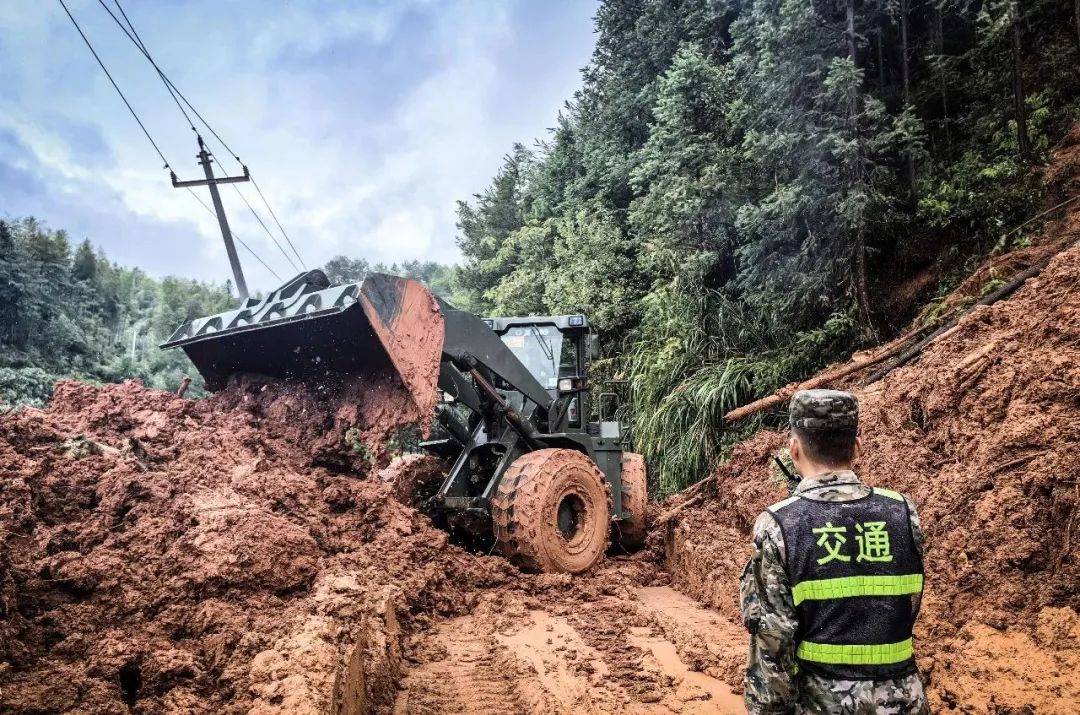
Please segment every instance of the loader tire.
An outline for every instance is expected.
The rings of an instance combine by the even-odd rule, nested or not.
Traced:
[[[625,451],[622,455],[622,475],[621,479],[623,492],[622,501],[623,510],[629,512],[629,517],[614,523],[614,538],[620,546],[627,550],[635,550],[643,546],[647,535],[646,513],[647,505],[647,478],[645,462],[641,454]]]
[[[579,573],[588,570],[602,558],[610,540],[610,496],[607,483],[596,464],[585,454],[570,449],[543,449],[522,455],[506,470],[490,503],[497,549],[521,568],[534,571]]]

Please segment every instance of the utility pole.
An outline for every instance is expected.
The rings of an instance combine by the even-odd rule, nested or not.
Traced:
[[[199,151],[196,156],[205,173],[205,180],[179,181],[175,173],[170,171],[173,188],[186,188],[198,186],[208,186],[229,260],[241,303],[248,299],[248,290],[217,186],[219,184],[245,182],[251,180],[248,168],[244,166],[244,176],[224,177],[215,177],[212,168],[212,159],[204,144],[202,137],[197,136]]]

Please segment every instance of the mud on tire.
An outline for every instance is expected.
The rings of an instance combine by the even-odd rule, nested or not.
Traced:
[[[585,454],[569,449],[543,449],[520,456],[505,473],[490,504],[497,548],[521,568],[538,571],[579,573],[588,569],[601,559],[608,545],[610,530],[610,498],[608,486],[597,466]]]
[[[646,513],[647,503],[647,476],[644,458],[641,454],[625,451],[622,455],[622,469],[623,509],[629,513],[629,518],[613,523],[613,539],[627,550],[639,549],[644,543],[647,535]]]

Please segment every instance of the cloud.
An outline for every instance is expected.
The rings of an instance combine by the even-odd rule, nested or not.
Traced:
[[[573,89],[592,49],[591,17],[595,1],[543,2],[388,0],[377,2],[263,4],[252,0],[230,3],[202,0],[192,3],[129,3],[124,6],[161,65],[251,169],[311,268],[339,252],[389,262],[415,258],[456,261],[454,205],[484,187],[512,142],[540,137]],[[0,34],[0,213],[35,216],[103,246],[112,259],[151,271],[220,280],[229,275],[216,221],[185,192],[172,189],[156,156],[59,8],[45,3],[23,3],[10,13]],[[155,75],[95,1],[80,0],[70,6],[179,175],[197,178],[193,137]],[[222,191],[234,230],[284,276],[292,270],[231,187]],[[277,281],[241,251],[250,284],[266,290]],[[240,170],[219,146],[220,171]],[[258,209],[262,205],[249,184],[240,189]]]

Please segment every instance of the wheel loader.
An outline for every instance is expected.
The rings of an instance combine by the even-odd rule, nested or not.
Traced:
[[[496,549],[526,570],[579,573],[600,561],[612,540],[626,548],[640,547],[645,535],[646,477],[643,457],[627,450],[618,420],[593,420],[588,378],[590,362],[597,354],[597,342],[584,315],[482,318],[455,308],[414,280],[372,273],[360,283],[332,286],[323,272],[315,270],[298,275],[262,299],[248,299],[236,310],[192,320],[177,329],[162,347],[183,349],[212,390],[222,388],[233,374],[252,373],[307,382],[387,371],[397,376],[418,405],[434,411],[438,434],[421,445],[451,464],[440,484],[421,503],[435,521],[450,530],[493,541]]]

